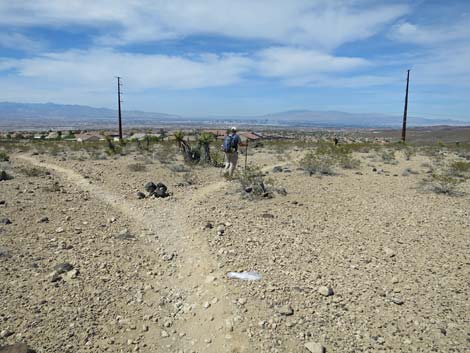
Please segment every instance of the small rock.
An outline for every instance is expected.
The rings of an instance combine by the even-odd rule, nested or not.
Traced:
[[[323,347],[320,343],[314,342],[306,342],[304,346],[309,352],[314,353],[325,353],[326,351],[325,347]]]
[[[402,299],[394,297],[393,296],[390,300],[391,302],[395,304],[400,305],[404,304],[404,301]]]
[[[8,249],[0,247],[0,258],[2,257],[7,258],[11,257],[11,255]]]
[[[49,218],[47,217],[42,217],[36,222],[39,223],[47,223],[49,222]]]
[[[203,308],[206,309],[207,309],[212,305],[208,302],[204,302],[203,304]]]
[[[145,191],[146,191],[150,194],[152,194],[157,188],[157,187],[153,182],[150,182],[146,183],[144,187]]]
[[[54,265],[54,269],[58,275],[59,274],[65,273],[74,269],[73,265],[69,264],[71,263],[64,262],[66,263],[61,263],[55,266]]]
[[[225,225],[222,224],[217,227],[217,232],[219,236],[223,235],[225,232]]]
[[[169,335],[167,331],[163,330],[161,332],[161,337],[165,338],[170,336]]]
[[[275,173],[279,173],[283,171],[282,166],[275,166],[274,168],[273,166],[272,172]]]
[[[395,251],[393,249],[386,247],[384,249],[385,254],[389,257],[394,257],[395,255]]]
[[[10,224],[12,223],[10,219],[8,218],[0,218],[0,224],[4,224],[5,225]]]
[[[0,337],[2,338],[6,338],[14,334],[12,331],[6,330],[2,330],[0,333]]]
[[[332,296],[334,293],[333,289],[330,287],[324,286],[320,286],[318,289],[318,293],[324,296],[329,297],[327,296]]]
[[[139,191],[139,192],[136,193],[136,195],[137,199],[144,199],[146,197],[145,194]]]
[[[58,233],[63,233],[64,231],[65,230],[61,227],[57,227],[59,228],[56,228],[55,232]]]
[[[124,229],[118,233],[117,238],[121,240],[132,240],[136,238],[130,233],[128,229]]]
[[[166,261],[170,261],[174,259],[175,255],[174,253],[169,253],[171,254],[164,254],[162,257],[163,260]]]
[[[68,280],[75,279],[76,279],[79,273],[79,270],[77,269],[72,269],[65,274],[64,279]]]
[[[142,327],[142,331],[145,332],[147,332],[149,330],[149,326],[144,324]]]
[[[278,307],[276,310],[279,315],[286,316],[290,316],[294,314],[294,312],[293,308],[289,305],[285,305]]]

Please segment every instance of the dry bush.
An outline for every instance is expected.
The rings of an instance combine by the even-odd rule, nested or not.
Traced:
[[[395,157],[395,151],[393,150],[385,150],[380,153],[380,157],[383,163],[386,164],[397,164],[398,162]]]
[[[434,192],[435,193],[440,194],[453,195],[457,195],[457,186],[464,181],[462,179],[453,177],[446,174],[432,173],[429,178],[423,180],[421,185],[425,190]]]
[[[265,173],[263,173],[259,167],[247,167],[237,174],[235,178],[239,181],[241,188],[242,195],[250,199],[253,199],[265,197],[272,197],[274,189],[274,179],[266,177]]]
[[[460,161],[454,161],[456,162],[452,162],[449,166],[449,175],[457,177],[466,178],[470,177],[470,162]]]
[[[347,145],[340,145],[336,146],[330,143],[319,143],[315,151],[308,152],[300,162],[300,166],[311,175],[315,174],[324,175],[334,175],[336,167],[347,169],[352,169],[360,167],[360,160],[353,158],[351,148]]]
[[[322,175],[335,175],[334,169],[336,164],[336,160],[329,155],[319,155],[312,151],[310,151],[304,156],[300,162],[300,166],[307,172],[311,175],[317,174]]]
[[[155,149],[153,153],[153,158],[163,164],[166,164],[176,160],[177,153],[177,149],[175,145],[173,143],[166,141],[164,141],[159,144]]]
[[[129,164],[127,167],[130,171],[135,172],[142,172],[147,170],[146,166],[144,164],[140,163],[132,163],[134,164]]]
[[[35,167],[28,166],[18,167],[19,172],[29,177],[40,177],[45,176],[50,174],[46,169]]]

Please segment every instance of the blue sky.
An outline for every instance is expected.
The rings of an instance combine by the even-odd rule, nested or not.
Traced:
[[[431,118],[456,118],[470,122],[470,1],[431,1],[313,0],[138,0],[117,2],[110,0],[19,0],[0,2],[0,101],[67,103],[116,108],[114,75],[123,76],[124,108],[179,114],[189,116],[263,114],[293,109],[332,110],[402,114],[406,69],[411,68],[411,80],[409,114]]]

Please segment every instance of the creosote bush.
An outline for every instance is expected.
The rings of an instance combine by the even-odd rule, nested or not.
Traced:
[[[466,178],[470,177],[470,162],[462,161],[454,161],[456,162],[452,162],[449,166],[449,174],[453,176],[464,178]]]
[[[395,151],[393,150],[385,150],[380,153],[381,160],[382,158],[383,163],[388,164],[397,164],[397,162],[395,158]]]
[[[315,151],[308,152],[300,162],[300,166],[311,175],[315,174],[322,175],[334,175],[336,167],[347,169],[352,169],[360,167],[360,160],[353,158],[351,148],[347,145],[340,145],[336,146],[330,143],[322,143],[317,146]]]
[[[8,162],[10,160],[8,154],[6,152],[2,151],[0,151],[0,162]]]
[[[458,178],[453,177],[447,174],[442,173],[432,173],[430,177],[422,181],[422,185],[425,189],[433,192],[439,194],[443,194],[452,195],[456,194],[456,190],[459,184],[463,182],[463,180]]]

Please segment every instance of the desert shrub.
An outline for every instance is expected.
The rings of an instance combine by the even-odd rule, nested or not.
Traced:
[[[182,174],[183,183],[186,185],[193,185],[197,184],[198,180],[196,176],[193,172],[189,170],[189,171]]]
[[[470,172],[470,162],[460,161],[454,161],[456,162],[452,162],[449,166],[449,175],[459,177],[465,178],[469,176]]]
[[[236,177],[240,183],[242,194],[247,197],[252,199],[262,197],[272,197],[274,182],[271,178],[267,178],[265,174],[261,170],[259,167],[247,167],[242,170]]]
[[[34,167],[24,166],[18,168],[19,172],[29,177],[39,177],[51,174],[46,170],[42,168]]]
[[[383,148],[383,146],[377,143],[371,142],[355,142],[347,145],[350,150],[355,152],[364,153],[368,153],[371,151],[378,151]]]
[[[122,152],[123,148],[122,148],[125,143],[123,142],[118,143],[118,144],[113,141],[110,137],[106,137],[106,141],[107,147],[105,151],[106,154],[110,156],[111,156],[123,153]]]
[[[6,152],[2,151],[0,151],[0,162],[8,162],[10,160],[8,154]]]
[[[212,147],[211,154],[212,164],[216,167],[223,167],[224,165],[224,155],[220,149],[221,148],[214,147],[213,149]]]
[[[453,177],[445,173],[432,173],[429,178],[423,180],[421,185],[425,189],[433,192],[439,194],[456,195],[456,190],[459,184],[463,181],[462,179]]]
[[[134,164],[129,164],[127,167],[130,171],[135,172],[142,172],[147,170],[145,169],[147,169],[145,165],[141,163],[132,163]]]
[[[385,150],[380,153],[380,157],[384,164],[396,164],[397,162],[395,158],[395,151],[393,150]]]
[[[191,171],[189,168],[184,165],[178,164],[173,164],[168,166],[168,168],[172,171],[176,173],[187,173]]]
[[[300,162],[300,166],[311,175],[315,174],[324,175],[334,175],[335,166],[346,169],[351,169],[359,167],[360,161],[352,157],[352,151],[349,145],[340,145],[336,146],[330,143],[319,143],[315,151],[308,152]]]
[[[411,157],[415,155],[416,153],[416,152],[413,148],[409,146],[405,146],[402,151],[404,156],[406,160],[411,160]]]
[[[310,151],[304,156],[300,162],[300,166],[307,172],[311,175],[315,174],[326,175],[335,175],[334,170],[336,162],[332,156],[326,155],[319,155],[312,151]]]
[[[164,164],[169,163],[176,160],[176,147],[172,144],[168,142],[161,142],[155,149],[153,153],[153,158],[157,160],[161,163]]]
[[[61,186],[60,188],[59,182],[56,181],[51,184],[44,187],[43,188],[44,191],[47,192],[60,192],[61,190]]]

